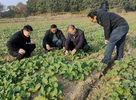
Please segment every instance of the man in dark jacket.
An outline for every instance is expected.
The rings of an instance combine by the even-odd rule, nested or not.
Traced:
[[[75,54],[77,50],[81,49],[85,52],[86,52],[90,49],[89,45],[88,45],[84,35],[84,32],[82,30],[78,29],[76,29],[74,25],[69,25],[68,28],[69,33],[68,34],[68,38],[66,39],[65,48],[66,50],[65,55],[66,55],[70,54],[67,52],[70,50],[72,50],[72,55],[74,55]]]
[[[59,47],[60,50],[63,46],[63,50],[65,51],[65,40],[66,40],[64,35],[63,34],[61,30],[57,29],[57,27],[54,23],[53,26],[52,24],[50,30],[47,30],[45,36],[43,40],[43,45],[44,49],[50,51],[51,48],[49,47]]]
[[[108,64],[110,63],[111,57],[112,54],[114,49],[115,45],[117,46],[117,54],[115,60],[121,60],[123,58],[123,54],[125,41],[126,35],[128,32],[129,28],[128,24],[125,19],[120,16],[116,14],[111,12],[107,12],[107,10],[103,8],[99,11],[90,12],[88,15],[89,20],[92,22],[97,23],[104,27],[105,40],[105,44],[107,44],[106,51],[103,59],[102,60],[103,63]]]
[[[20,31],[14,34],[7,43],[8,50],[10,55],[13,55],[11,56],[16,57],[17,60],[20,60],[24,58],[25,57],[29,57],[31,53],[35,48],[36,47],[35,44],[32,44],[30,38],[30,36],[33,30],[31,26],[29,25],[25,25],[27,26],[23,26],[25,27]]]

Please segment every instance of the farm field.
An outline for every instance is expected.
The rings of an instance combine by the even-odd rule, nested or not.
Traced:
[[[96,24],[90,22],[87,17],[81,17],[66,19],[60,18],[62,19],[55,19],[36,21],[21,22],[7,23],[0,23],[0,100],[136,100],[136,13],[130,12],[131,13],[120,14],[128,21],[130,29],[127,35],[124,54],[124,59],[121,61],[114,61],[112,60],[112,64],[108,66],[104,66],[100,62],[104,55],[105,50],[106,46],[104,42],[104,34],[103,29],[100,25]],[[55,48],[51,52],[47,52],[43,49],[42,44],[45,33],[50,27],[51,24],[56,24],[58,28],[64,33],[65,37],[67,37],[67,29],[68,25],[73,24],[78,28],[83,30],[88,43],[90,46],[90,50],[87,54],[82,51],[78,51],[75,55],[70,55],[66,57],[64,52]],[[31,34],[31,39],[32,43],[36,43],[36,48],[32,54],[31,58],[27,58],[20,61],[15,61],[15,58],[11,57],[8,52],[6,45],[7,42],[13,34],[21,30],[23,26],[28,24],[31,25],[34,30],[32,36]],[[116,49],[114,51],[112,59],[113,59],[116,54]]]

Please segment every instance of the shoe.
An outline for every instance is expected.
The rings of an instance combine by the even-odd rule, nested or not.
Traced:
[[[106,62],[106,61],[102,59],[101,62],[102,63],[107,64],[108,66],[109,62]]]
[[[124,58],[114,58],[114,60],[122,60]]]

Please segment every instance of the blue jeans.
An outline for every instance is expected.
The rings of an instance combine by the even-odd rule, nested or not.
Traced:
[[[124,47],[126,35],[128,33],[129,27],[128,25],[124,25],[126,26],[122,26],[118,27],[112,31],[112,32],[109,39],[109,43],[107,45],[105,54],[103,59],[102,62],[109,63],[111,60],[111,58],[115,45],[117,46],[117,54],[116,58],[119,59],[123,58]]]
[[[49,43],[49,46],[52,47],[57,47],[62,48],[62,43],[64,42],[60,39],[54,43]],[[46,51],[47,50],[46,47],[45,43],[44,45],[43,43],[43,47]]]

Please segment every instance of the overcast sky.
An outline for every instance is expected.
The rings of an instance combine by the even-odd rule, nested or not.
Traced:
[[[20,2],[23,2],[21,3],[26,4],[26,1],[28,0],[0,0],[0,3],[6,6],[12,5],[16,5]]]

